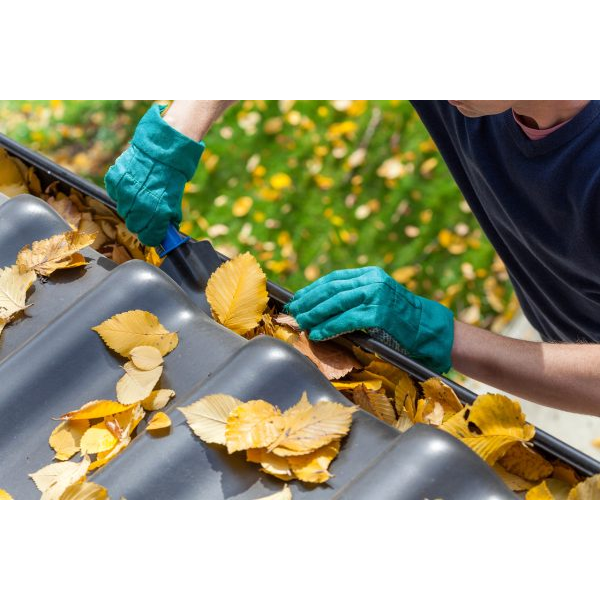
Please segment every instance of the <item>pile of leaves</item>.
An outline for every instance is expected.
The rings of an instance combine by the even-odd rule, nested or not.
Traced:
[[[162,410],[175,395],[173,390],[155,388],[163,372],[163,358],[178,345],[178,335],[168,331],[152,313],[138,309],[115,315],[92,329],[98,333],[109,349],[129,360],[123,365],[124,375],[116,382],[115,399],[94,400],[59,417],[60,423],[51,433],[49,443],[55,452],[55,459],[60,463],[53,463],[30,475],[42,494],[42,499],[78,499],[82,495],[91,496],[86,499],[108,499],[108,493],[99,485],[84,481],[86,474],[111,461],[129,445],[147,411],[155,411],[146,424],[146,429],[152,432],[168,433],[171,425],[170,419]],[[69,461],[78,452],[82,457],[79,462]],[[77,498],[71,496],[76,493]]]
[[[244,253],[225,263],[208,280],[206,295],[215,319],[237,333],[250,339],[258,335],[269,335],[289,343],[310,359],[338,390],[360,407],[385,422],[403,432],[417,423],[438,427],[462,441],[487,462],[514,492],[527,492],[526,498],[579,498],[600,497],[600,475],[585,480],[574,469],[557,460],[549,461],[536,451],[531,441],[535,433],[534,427],[527,423],[518,402],[498,394],[481,394],[471,406],[464,406],[451,387],[436,377],[420,383],[401,369],[356,346],[349,346],[347,342],[312,342],[289,315],[279,313],[273,308],[269,308],[265,274],[252,254]],[[268,473],[269,467],[258,461]]]
[[[312,405],[304,393],[298,403],[282,413],[279,408],[261,399],[243,402],[229,395],[216,394],[204,397],[189,406],[180,408],[193,432],[204,442],[226,446],[228,453],[245,451],[247,460],[261,465],[262,471],[285,481],[297,479],[303,482],[318,484],[326,482],[331,476],[327,469],[340,451],[340,440],[349,432],[353,412],[358,409],[333,402],[325,401]]]
[[[46,201],[54,210],[58,212],[74,231],[93,236],[92,248],[119,264],[135,259],[144,260],[159,267],[161,260],[154,249],[144,247],[139,241],[136,235],[129,231],[120,217],[108,207],[94,198],[84,195],[76,189],[71,188],[68,195],[60,190],[61,184],[55,180],[43,190],[39,179],[33,167],[28,167],[19,159],[8,155],[4,149],[0,148],[0,192],[10,198],[23,194],[31,194]]]

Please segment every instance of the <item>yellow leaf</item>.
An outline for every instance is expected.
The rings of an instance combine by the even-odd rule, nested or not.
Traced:
[[[86,431],[81,439],[81,450],[82,454],[96,454],[110,450],[116,445],[118,440],[108,429],[104,421],[93,426]]]
[[[446,420],[454,414],[462,410],[463,406],[453,390],[438,378],[432,378],[425,381],[421,384],[426,400],[439,403],[442,407],[444,412],[444,418]]]
[[[0,489],[0,501],[3,500],[11,500],[13,499],[11,495],[9,493],[2,489]]]
[[[555,460],[553,463],[553,467],[552,478],[560,480],[566,482],[570,487],[574,487],[584,479],[570,466],[560,461]]]
[[[156,316],[146,311],[140,310],[135,310],[115,315],[92,329],[98,333],[108,347],[125,357],[129,357],[132,350],[139,346],[151,346],[158,349],[163,357],[171,351],[178,345],[178,337],[176,333],[172,333],[163,327]]]
[[[378,418],[389,424],[393,424],[397,421],[395,411],[390,400],[386,395],[376,391],[368,390],[363,384],[353,389],[353,400],[357,405]]]
[[[417,395],[417,390],[412,380],[408,374],[402,371],[400,376],[399,376],[394,389],[394,399],[396,410],[400,415],[407,402],[415,402]]]
[[[48,276],[58,269],[71,268],[85,264],[85,258],[77,252],[93,243],[95,236],[90,234],[83,234],[76,231],[69,231],[46,239],[33,242],[30,249],[28,244],[17,255],[17,265],[22,273],[31,270],[42,276]]]
[[[0,320],[7,322],[15,314],[23,310],[27,307],[25,300],[27,292],[30,287],[36,280],[36,276],[34,272],[30,272],[21,273],[16,265],[0,269]]]
[[[82,460],[78,463],[68,461],[59,463],[52,463],[34,473],[29,475],[42,493],[41,499],[47,499],[52,500],[58,499],[61,495],[70,485],[83,479],[90,465],[90,457],[84,456]]]
[[[304,331],[292,343],[293,346],[313,362],[326,377],[331,380],[340,378],[347,374],[354,369],[358,368],[361,366],[351,353],[344,348],[332,342],[314,342],[309,339]]]
[[[29,190],[17,165],[2,147],[0,149],[0,192],[10,198],[22,194],[28,194]]]
[[[532,488],[535,484],[515,474],[509,472],[498,463],[493,466],[493,469],[496,473],[511,490],[517,492],[528,490]]]
[[[466,407],[444,423],[440,428],[460,439],[487,462],[492,465],[507,452],[509,448],[517,442],[523,442],[528,441],[534,436],[535,430],[533,426],[527,423],[518,403],[498,394],[485,394],[477,398],[472,407]]]
[[[55,450],[56,454],[55,458],[58,460],[67,460],[80,450],[80,442],[83,435],[90,426],[88,419],[81,419],[83,420],[68,421],[60,423],[52,432],[49,439],[49,445]]]
[[[130,407],[115,401],[109,400],[96,400],[84,404],[80,409],[66,413],[59,418],[65,420],[92,419],[105,417],[129,410]]]
[[[280,455],[291,455],[306,454],[346,435],[350,428],[353,413],[357,410],[357,407],[348,407],[335,402],[320,402],[314,406],[310,404],[304,393],[301,400],[283,414],[283,432],[271,444],[268,449]]]
[[[111,449],[97,454],[96,459],[89,467],[90,471],[100,467],[116,457],[120,452],[128,446],[131,440],[131,435],[145,414],[139,403],[129,407],[127,411],[105,418],[105,423],[107,428],[118,440],[117,444]]]
[[[273,494],[269,495],[265,497],[259,498],[256,500],[292,500],[292,494],[291,490],[287,484],[285,484],[282,490]]]
[[[600,500],[600,474],[589,477],[580,483],[571,490],[568,496],[568,500]]]
[[[241,450],[266,447],[274,441],[282,432],[283,424],[281,413],[278,408],[269,403],[262,400],[254,400],[241,404],[231,411],[227,419],[225,434],[227,448],[229,453]]]
[[[398,419],[394,424],[395,428],[402,432],[406,431],[412,427],[414,423],[412,419],[409,416],[406,410],[402,410]]]
[[[261,464],[261,470],[266,473],[274,476],[284,481],[289,481],[294,478],[290,465],[287,458],[278,456],[270,452],[263,448],[255,448],[246,450],[246,457],[248,461]]]
[[[553,466],[545,459],[534,450],[524,444],[518,443],[510,447],[503,457],[499,459],[499,464],[509,472],[530,481],[536,481],[549,477],[553,471]]]
[[[152,431],[165,429],[171,427],[171,421],[169,417],[163,412],[156,412],[151,418],[147,425],[146,429]]]
[[[339,453],[340,445],[340,441],[336,440],[308,454],[299,456],[289,456],[288,461],[290,465],[294,476],[303,482],[320,484],[326,482],[331,476],[327,469],[331,463]]]
[[[555,499],[553,495],[550,491],[545,481],[536,486],[530,489],[525,496],[526,500],[553,500]]]
[[[60,496],[59,500],[108,500],[108,491],[102,486],[92,482],[83,481],[81,482],[75,483],[66,488],[64,492]]]
[[[148,371],[150,371],[163,364],[163,360],[161,352],[156,348],[152,346],[139,346],[131,350],[130,357],[131,361],[137,369]]]
[[[124,366],[125,373],[122,378],[118,381],[116,386],[117,398],[120,403],[128,405],[145,400],[150,394],[156,385],[162,374],[163,367],[159,366],[151,370],[141,370],[136,368],[133,362],[129,361]]]
[[[336,389],[341,390],[352,390],[360,386],[364,386],[366,389],[374,391],[380,390],[382,386],[382,381],[378,379],[372,379],[374,380],[356,381],[331,381],[331,383]]]
[[[258,325],[267,306],[268,298],[266,286],[266,277],[255,258],[249,252],[239,255],[220,266],[211,276],[206,287],[206,296],[215,317],[221,324],[237,333],[242,335],[253,329]]]
[[[215,394],[206,396],[195,402],[187,406],[178,408],[184,415],[188,424],[194,433],[196,435],[206,443],[214,443],[226,445],[226,436],[225,438],[226,425],[229,414],[235,409],[242,404],[237,398],[223,394]]]
[[[395,388],[400,381],[406,377],[406,373],[398,368],[377,358],[371,361],[364,370],[358,373],[352,373],[351,377],[353,380],[362,381],[372,379],[380,379],[384,388],[386,393],[391,397],[395,397]]]
[[[175,396],[175,391],[168,389],[160,389],[152,392],[147,398],[143,400],[141,404],[144,409],[149,411],[160,410],[164,408],[170,400]]]

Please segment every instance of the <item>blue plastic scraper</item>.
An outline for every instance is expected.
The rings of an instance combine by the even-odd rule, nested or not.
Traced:
[[[223,262],[226,258],[218,253],[209,241],[196,241],[180,232],[174,225],[170,224],[165,239],[156,249],[160,257],[165,259],[160,268],[171,277],[186,293],[193,302],[206,313],[210,315],[211,311],[206,299],[204,292],[209,277]]]

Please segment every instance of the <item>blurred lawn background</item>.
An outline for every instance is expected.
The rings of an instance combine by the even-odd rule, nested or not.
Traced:
[[[294,291],[334,269],[377,264],[414,292],[444,303],[463,321],[500,331],[513,316],[517,304],[504,268],[470,212],[426,130],[407,101],[243,101],[232,107],[206,137],[207,149],[194,179],[185,187],[183,231],[199,239],[208,237],[226,255],[249,250],[259,259],[269,278]],[[140,117],[150,105],[151,101],[0,101],[0,131],[101,186],[105,171],[126,146]]]

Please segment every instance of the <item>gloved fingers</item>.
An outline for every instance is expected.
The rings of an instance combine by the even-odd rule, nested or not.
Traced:
[[[329,281],[324,281],[318,285],[310,284],[314,286],[311,290],[306,291],[302,294],[296,294],[286,308],[293,315],[305,313],[339,293],[351,290],[357,290],[368,285],[372,292],[374,291],[373,284],[377,285],[381,285],[380,281],[384,281],[377,274],[370,270],[366,271],[362,270],[351,270],[357,274],[351,278],[343,279],[336,279]]]
[[[364,268],[352,269],[336,270],[318,279],[312,283],[298,291],[294,296],[294,300],[300,299],[305,295],[311,292],[322,285],[337,281],[350,280],[354,279],[369,271],[373,267],[362,267]]]
[[[310,330],[309,339],[315,341],[321,341],[347,333],[363,329],[374,327],[378,325],[379,305],[368,305],[358,307],[344,313],[338,314]]]
[[[302,329],[309,330],[340,313],[346,312],[358,307],[358,306],[371,304],[375,299],[376,291],[379,284],[368,284],[359,288],[340,292],[334,295],[329,297],[306,312],[301,312],[294,315],[298,323]]]
[[[145,245],[148,246],[155,247],[161,244],[166,237],[168,226],[171,221],[169,217],[169,213],[162,211],[156,211],[148,223],[144,228],[137,232],[139,240]]]

